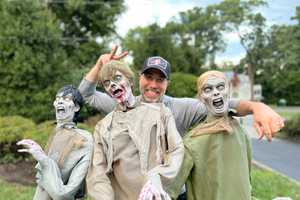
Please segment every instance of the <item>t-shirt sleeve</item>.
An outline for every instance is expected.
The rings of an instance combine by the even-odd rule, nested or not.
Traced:
[[[84,99],[85,103],[86,103],[90,106],[105,114],[107,114],[113,110],[115,106],[115,102],[110,96],[105,93],[97,91],[96,88],[96,84],[89,81],[85,79],[83,79],[80,84],[78,88],[80,92]]]

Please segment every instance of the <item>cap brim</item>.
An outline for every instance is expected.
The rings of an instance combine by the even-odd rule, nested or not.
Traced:
[[[144,72],[150,69],[156,69],[160,71],[161,73],[162,71],[162,73],[165,77],[167,80],[169,78],[167,74],[164,70],[164,69],[159,66],[156,65],[152,65],[152,66],[147,67],[142,70],[141,73],[141,74],[146,73]]]

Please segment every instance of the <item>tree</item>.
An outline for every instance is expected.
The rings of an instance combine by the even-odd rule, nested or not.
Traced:
[[[276,25],[272,26],[269,32],[268,41],[267,46],[260,51],[264,51],[264,64],[260,74],[258,77],[258,81],[264,85],[263,90],[264,95],[269,103],[276,103],[281,98],[286,99],[288,104],[293,105],[300,105],[299,99],[300,97],[298,92],[300,88],[299,84],[300,80],[299,70],[300,62],[300,56],[298,52],[300,51],[300,23],[293,25]],[[293,19],[297,19],[296,17]]]
[[[70,68],[65,51],[61,43],[63,35],[58,23],[53,15],[47,7],[39,1],[14,1],[4,0],[0,2],[0,41],[0,94],[0,115],[20,115],[33,118],[34,120],[39,121],[51,118],[52,103],[56,90],[64,84],[70,82]]]
[[[234,0],[226,0],[215,6],[215,9],[217,9],[223,23],[228,31],[233,31],[237,32],[240,39],[240,43],[244,48],[246,52],[246,58],[244,61],[247,67],[247,71],[250,79],[251,85],[251,99],[253,99],[253,86],[255,83],[255,77],[257,70],[262,64],[264,60],[261,50],[266,44],[265,22],[265,18],[259,13],[253,13],[254,9],[262,5],[266,5],[265,1],[261,0],[252,0],[248,1]],[[242,31],[242,28],[244,28],[247,27],[248,31]]]
[[[172,71],[176,71],[183,70],[184,72],[184,68],[187,64],[187,60],[184,58],[180,48],[176,46],[172,39],[171,35],[169,34],[165,28],[160,28],[157,24],[153,24],[149,26],[144,28],[140,27],[130,30],[126,36],[123,41],[123,45],[126,49],[130,50],[134,58],[133,63],[134,67],[139,71],[143,64],[145,59],[150,56],[160,56],[164,58],[170,62],[172,66]]]
[[[126,9],[123,4],[123,0],[58,0],[60,1],[53,0],[46,1],[49,9],[55,14],[59,21],[63,34],[63,45],[67,52],[68,56],[74,63],[73,68],[82,68],[85,66],[93,64],[97,59],[100,54],[110,50],[106,48],[108,38],[113,35],[118,37],[118,36],[115,30],[115,22],[120,14]]]
[[[134,64],[140,66],[145,58],[152,55],[159,55],[165,57],[172,65],[172,71],[178,71],[188,73],[199,74],[203,71],[201,67],[209,61],[211,61],[210,65],[214,66],[214,59],[216,52],[223,50],[224,44],[221,32],[223,27],[217,14],[216,10],[210,7],[206,9],[195,7],[193,9],[180,13],[178,18],[175,18],[167,23],[165,27],[160,27],[156,23],[144,28],[137,28],[130,31],[125,38],[124,44],[128,49],[132,51],[134,58]]]

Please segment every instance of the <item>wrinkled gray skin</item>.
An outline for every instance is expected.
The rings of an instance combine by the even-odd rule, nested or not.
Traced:
[[[110,80],[104,80],[103,83],[104,88],[109,95],[114,99],[115,99],[118,104],[123,108],[125,108],[121,110],[126,110],[126,108],[131,107],[135,104],[135,100],[134,96],[132,92],[130,81],[119,71],[116,71],[116,72],[112,79]]]
[[[226,115],[227,112],[228,114],[229,102],[229,85],[225,79],[220,77],[210,76],[204,84],[200,96],[205,102],[209,111],[213,116],[217,117]]]
[[[78,112],[80,108],[79,105],[75,105],[73,101],[73,98],[72,93],[66,94],[63,93],[65,92],[59,92],[61,93],[57,93],[55,101],[53,103],[56,113],[56,119],[58,128],[59,127],[64,126],[62,125],[73,123],[74,115],[75,117],[75,112]]]

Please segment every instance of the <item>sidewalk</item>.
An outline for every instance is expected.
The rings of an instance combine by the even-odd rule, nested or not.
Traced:
[[[252,117],[250,116],[243,119],[243,125],[246,129],[252,141],[253,151],[253,160],[259,165],[268,167],[277,172],[286,176],[290,179],[300,182],[300,144],[285,140],[274,138],[270,144],[266,139],[260,140],[257,139],[257,135],[255,130],[252,126]]]

